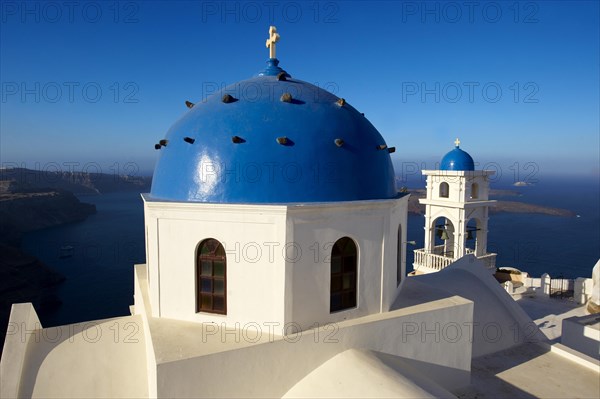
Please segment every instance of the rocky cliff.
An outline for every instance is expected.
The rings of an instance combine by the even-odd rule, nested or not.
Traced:
[[[31,192],[0,193],[0,224],[14,226],[20,233],[83,220],[88,216],[96,212],[95,205],[82,203],[70,192],[62,190],[47,189]]]
[[[149,190],[151,183],[151,177],[116,174],[112,174],[77,172],[36,170],[21,168],[5,168],[0,170],[0,181],[11,181],[21,187],[27,187],[33,189],[44,189],[49,188],[61,190],[66,190],[76,194],[101,194],[115,192],[133,191],[142,192]]]

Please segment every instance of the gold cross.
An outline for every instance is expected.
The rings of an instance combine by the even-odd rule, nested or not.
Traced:
[[[455,141],[456,142],[454,142],[457,148],[458,146],[459,148],[460,141],[457,137]]]
[[[267,39],[266,43],[266,47],[270,49],[270,58],[276,58],[276,50],[275,46],[276,42],[278,42],[280,38],[280,36],[277,32],[275,26],[270,26],[269,33],[270,37]]]

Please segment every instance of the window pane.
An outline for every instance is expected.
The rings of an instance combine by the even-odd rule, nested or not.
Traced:
[[[340,273],[341,271],[341,257],[337,256],[332,256],[331,261],[331,273]]]
[[[202,268],[201,269],[201,275],[206,276],[211,276],[212,274],[212,262],[209,260],[203,260],[205,259],[201,260],[201,264]]]
[[[332,250],[332,257],[336,256],[340,256],[342,252],[342,250],[340,246],[340,242],[339,240],[333,245]]]
[[[343,289],[346,290],[352,288],[354,277],[354,275],[352,274],[344,274],[343,277]]]
[[[204,293],[212,293],[212,279],[208,278],[202,278],[201,281],[201,292]]]
[[[224,295],[225,290],[224,289],[224,280],[216,279],[214,281],[214,294]]]
[[[213,263],[214,267],[214,276],[223,277],[225,273],[225,265],[223,261],[219,261],[215,260]]]
[[[337,292],[341,290],[342,288],[342,276],[340,275],[336,275],[338,276],[332,276],[331,279],[331,292]]]
[[[225,309],[225,304],[224,297],[220,296],[214,296],[213,299],[213,310],[220,311],[224,311]]]
[[[355,293],[356,292],[352,291],[351,292],[345,293],[342,294],[342,306],[345,308],[355,307],[356,305],[355,297]]]
[[[212,310],[212,295],[204,295],[204,293],[201,297],[201,309],[204,310]]]
[[[341,303],[341,294],[332,294],[331,297],[330,302],[331,300],[330,306],[330,310],[333,311],[340,309],[342,304]]]
[[[344,246],[344,255],[355,255],[356,251],[356,248],[353,241],[352,240],[347,238],[345,243]]]
[[[356,272],[355,274],[354,272],[349,274],[350,278],[350,289],[356,291],[357,281]]]
[[[209,246],[205,243],[203,243],[200,250],[201,255],[206,255],[210,254],[210,251]]]
[[[346,274],[346,272],[351,272],[355,271],[356,265],[356,257],[354,256],[345,256],[343,260],[343,270]]]

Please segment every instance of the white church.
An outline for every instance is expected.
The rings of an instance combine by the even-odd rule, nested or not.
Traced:
[[[487,252],[488,210],[495,202],[488,199],[490,171],[475,171],[473,159],[458,146],[443,157],[439,170],[427,170],[425,248],[415,250],[414,276],[406,276],[406,243],[408,195],[397,192],[390,148],[374,126],[346,100],[292,76],[280,67],[274,50],[280,34],[271,26],[267,43],[270,53],[266,68],[253,78],[235,84],[197,104],[187,102],[189,109],[154,147],[160,153],[150,193],[144,195],[146,264],[135,265],[134,303],[129,316],[43,329],[32,304],[13,304],[0,366],[0,394],[1,398],[32,397],[186,397],[469,397],[480,381],[472,366],[480,359],[533,347],[545,356],[558,356],[554,371],[539,373],[552,388],[553,372],[564,373],[565,363],[585,379],[563,382],[566,392],[593,392],[598,372],[575,353],[559,357],[529,317],[493,277],[496,255]]]

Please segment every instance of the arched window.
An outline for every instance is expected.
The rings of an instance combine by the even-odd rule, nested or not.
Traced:
[[[196,307],[196,312],[205,312],[222,314],[226,314],[226,255],[222,244],[218,241],[211,238],[201,242],[197,250],[196,271],[196,290],[197,294]]]
[[[442,182],[439,187],[439,197],[444,198],[448,198],[449,196],[449,187],[448,183],[444,182]]]
[[[399,286],[402,279],[402,227],[400,224],[398,228],[397,243],[397,286]]]
[[[331,258],[331,274],[330,297],[330,312],[333,312],[356,307],[357,302],[356,298],[357,294],[357,250],[356,245],[353,240],[348,237],[343,237],[336,241],[332,249]]]
[[[473,199],[477,199],[478,197],[478,185],[477,183],[473,183],[471,186],[471,198]]]

